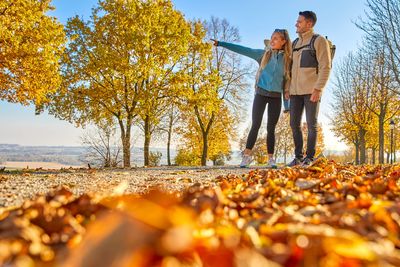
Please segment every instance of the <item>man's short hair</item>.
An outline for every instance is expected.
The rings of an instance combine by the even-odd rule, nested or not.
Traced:
[[[312,22],[313,26],[315,25],[317,21],[317,17],[315,13],[312,11],[302,11],[298,13],[300,14],[299,15],[303,16],[306,20],[308,20]]]

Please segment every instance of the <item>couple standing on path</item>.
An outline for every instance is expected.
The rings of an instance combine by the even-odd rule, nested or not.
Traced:
[[[283,98],[285,112],[290,110],[290,121],[295,147],[295,158],[287,165],[292,167],[298,165],[308,166],[313,162],[315,154],[317,137],[317,120],[321,96],[323,90],[327,83],[331,68],[331,58],[330,45],[324,37],[314,33],[313,28],[317,20],[316,14],[311,11],[304,11],[299,13],[295,27],[299,37],[291,43],[287,29],[277,29],[272,32],[271,41],[265,40],[266,49],[253,49],[230,43],[214,40],[214,45],[223,47],[256,60],[259,64],[255,82],[255,95],[252,110],[252,123],[240,167],[248,167],[252,161],[251,153],[256,141],[265,108],[268,103],[267,118],[267,149],[269,157],[268,167],[276,168],[276,163],[273,156],[275,144],[275,128],[280,116]],[[303,150],[303,134],[301,128],[301,120],[305,109],[308,129],[307,148],[305,158]]]

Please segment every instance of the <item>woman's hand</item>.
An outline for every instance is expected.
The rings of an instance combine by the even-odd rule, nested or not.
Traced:
[[[288,100],[290,99],[290,95],[289,91],[286,91],[284,95],[285,99]]]
[[[218,46],[218,41],[214,39],[210,39],[213,43],[214,46]]]

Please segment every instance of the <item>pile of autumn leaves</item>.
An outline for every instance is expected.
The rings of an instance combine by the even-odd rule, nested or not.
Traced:
[[[163,266],[167,267],[198,266],[329,266],[400,266],[400,166],[345,166],[321,159],[309,168],[287,168],[279,170],[255,170],[241,177],[231,175],[217,178],[208,186],[195,184],[182,193],[167,194],[154,190],[143,196],[125,195],[103,197],[83,195],[79,197],[64,189],[25,203],[19,208],[0,212],[0,265],[11,266],[73,266],[77,267],[100,266]]]

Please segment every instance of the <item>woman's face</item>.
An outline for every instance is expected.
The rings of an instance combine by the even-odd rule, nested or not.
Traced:
[[[286,41],[283,36],[284,35],[278,32],[274,32],[271,37],[270,44],[271,48],[275,50],[278,50],[283,49],[284,45],[285,45]]]

